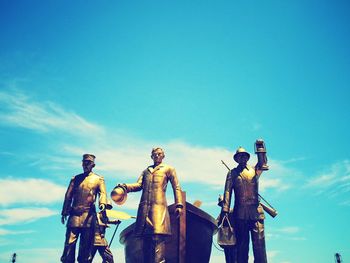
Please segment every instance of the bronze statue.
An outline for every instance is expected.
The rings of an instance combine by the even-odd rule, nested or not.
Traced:
[[[164,152],[161,148],[153,148],[151,154],[154,164],[146,168],[142,173],[136,183],[132,184],[118,184],[111,194],[113,200],[117,202],[121,202],[120,196],[120,192],[126,193],[131,192],[142,191],[141,199],[139,204],[134,234],[141,237],[143,240],[144,262],[155,263],[165,262],[164,252],[165,248],[165,240],[166,236],[171,235],[170,221],[166,198],[166,188],[169,180],[173,189],[175,199],[176,211],[177,215],[181,214],[183,206],[182,202],[181,189],[177,177],[175,169],[167,164],[162,163],[163,158],[165,157]]]
[[[61,259],[62,262],[67,263],[71,263],[75,262],[75,250],[77,241],[80,236],[78,262],[82,263],[89,262],[90,255],[94,239],[94,232],[96,217],[95,201],[99,194],[99,208],[102,212],[105,209],[107,201],[104,178],[92,172],[92,170],[95,165],[95,156],[91,154],[83,154],[82,166],[84,172],[73,177],[71,180],[65,195],[62,212],[61,222],[64,224],[68,216],[66,235],[64,249]]]
[[[233,217],[232,219],[236,235],[236,251],[232,250],[232,257],[226,255],[226,258],[233,258],[228,263],[235,263],[235,256],[238,263],[248,263],[249,241],[251,234],[254,258],[254,263],[263,263],[267,262],[266,250],[265,246],[264,223],[265,218],[263,208],[259,202],[258,184],[260,175],[264,170],[268,170],[265,146],[263,140],[257,140],[255,144],[258,157],[258,162],[256,166],[251,168],[247,163],[251,155],[241,147],[238,148],[233,158],[238,163],[237,167],[229,171],[226,178],[223,203],[220,220],[229,214],[232,192],[233,189],[235,198],[234,203]]]
[[[97,214],[95,230],[95,235],[93,247],[91,251],[90,260],[89,262],[92,262],[97,250],[102,258],[102,262],[105,263],[114,263],[113,255],[111,251],[107,241],[105,237],[106,228],[109,227],[108,224],[113,224],[118,225],[122,222],[118,220],[110,220],[107,215],[106,210],[104,210],[97,213]],[[109,200],[105,208],[109,210],[112,209],[112,204],[111,206],[110,201]]]

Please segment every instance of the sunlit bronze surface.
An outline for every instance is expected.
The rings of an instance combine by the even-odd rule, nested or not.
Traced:
[[[232,223],[235,227],[237,244],[237,260],[233,256],[228,263],[241,263],[248,263],[249,241],[249,235],[251,235],[254,257],[254,262],[265,263],[267,261],[265,245],[264,224],[265,215],[264,214],[263,209],[259,202],[259,194],[258,192],[259,178],[262,172],[268,168],[267,164],[266,151],[264,152],[265,147],[260,153],[266,154],[264,159],[258,158],[258,164],[254,167],[249,166],[247,162],[250,156],[244,149],[240,147],[237,150],[234,156],[234,160],[239,163],[237,167],[228,172],[225,184],[224,196],[222,205],[222,213],[229,213],[232,194],[232,190],[234,193],[234,206]],[[256,146],[262,148],[260,140]]]
[[[63,206],[62,215],[68,215],[69,217],[67,224],[67,227],[90,227],[92,220],[95,215],[95,205],[96,199],[98,195],[100,196],[99,201],[99,205],[107,203],[106,190],[105,185],[103,177],[100,176],[92,172],[90,172],[87,176],[83,174],[80,174],[72,178],[69,185],[66,193],[64,202]]]
[[[126,184],[127,192],[133,192],[142,190],[142,194],[138,210],[135,232],[140,235],[144,234],[146,230],[146,226],[149,226],[148,230],[155,234],[171,234],[170,224],[166,198],[166,188],[169,180],[173,189],[174,193],[175,202],[177,206],[182,207],[181,192],[180,186],[177,178],[175,168],[162,163],[155,167],[150,166],[144,171],[135,184]]]
[[[171,235],[171,230],[169,212],[167,207],[166,190],[169,181],[173,189],[176,209],[176,213],[180,214],[183,206],[182,201],[180,185],[174,168],[162,162],[164,155],[162,148],[154,148],[151,154],[154,164],[146,168],[138,179],[136,183],[132,184],[127,184],[117,185],[116,188],[121,187],[127,192],[131,192],[142,191],[141,199],[139,204],[134,234],[143,237],[143,241],[148,241],[147,244],[152,243],[149,256],[145,255],[145,256],[150,263],[161,262],[164,257],[164,247],[162,243],[164,243],[163,235]]]
[[[70,182],[66,192],[61,215],[62,215],[61,223],[65,223],[66,217],[68,216],[65,244],[64,250],[61,259],[61,261],[66,263],[75,261],[75,249],[78,238],[80,238],[79,249],[78,262],[89,262],[89,257],[94,240],[94,233],[96,218],[96,212],[95,203],[98,196],[100,209],[105,209],[107,202],[106,189],[103,177],[100,176],[92,172],[94,165],[95,156],[90,154],[84,154],[82,162],[84,173],[74,176]]]
[[[111,193],[111,199],[118,205],[122,205],[126,202],[127,198],[127,194],[126,189],[124,189],[120,187],[115,187]]]

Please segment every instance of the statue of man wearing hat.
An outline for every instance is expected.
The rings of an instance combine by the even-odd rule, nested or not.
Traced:
[[[141,199],[139,204],[134,234],[143,238],[144,263],[158,263],[165,262],[165,237],[171,235],[170,220],[166,198],[166,188],[169,181],[173,189],[177,215],[181,214],[183,208],[181,190],[179,182],[174,168],[162,162],[165,156],[163,151],[160,147],[152,149],[151,156],[154,163],[143,171],[137,182],[133,184],[120,184],[112,191],[111,196],[114,201],[118,204],[124,203],[126,197],[126,193],[131,192],[142,191]]]
[[[110,223],[111,224],[115,224],[118,228],[118,225],[122,222],[118,220],[110,220],[107,215],[106,210],[107,210],[111,210],[113,208],[111,203],[109,199],[106,206],[106,209],[97,213],[95,229],[95,235],[93,247],[91,251],[90,260],[91,263],[93,259],[97,251],[98,251],[102,259],[102,263],[114,263],[113,255],[110,249],[108,242],[105,237],[106,228],[108,228]]]
[[[249,241],[251,235],[254,258],[254,263],[263,263],[267,262],[265,243],[264,226],[264,214],[263,209],[259,202],[258,186],[259,178],[264,170],[268,170],[265,146],[262,140],[257,140],[256,144],[258,157],[258,162],[256,166],[251,168],[247,163],[251,155],[243,148],[239,147],[233,157],[238,164],[237,167],[229,171],[226,178],[223,202],[221,213],[221,220],[229,213],[232,193],[234,191],[234,206],[232,223],[234,227],[236,235],[236,248],[232,248],[232,257],[226,255],[226,258],[232,258],[228,263],[248,263]],[[227,255],[229,251],[224,251]]]
[[[80,236],[78,259],[78,262],[83,263],[88,263],[94,240],[95,232],[96,212],[95,203],[98,195],[99,197],[99,208],[102,212],[106,208],[107,200],[104,178],[92,172],[95,165],[95,156],[91,154],[84,154],[82,162],[83,173],[73,176],[66,191],[62,212],[61,222],[64,224],[68,218],[64,250],[60,261],[66,263],[71,263],[75,262],[75,252],[77,240]]]

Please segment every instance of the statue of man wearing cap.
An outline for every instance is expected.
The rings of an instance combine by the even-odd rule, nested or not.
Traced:
[[[249,245],[249,235],[251,235],[254,258],[254,263],[263,263],[267,262],[265,243],[264,226],[264,214],[263,209],[259,202],[258,186],[259,178],[264,170],[268,170],[266,154],[264,150],[264,145],[262,140],[257,140],[256,147],[259,142],[258,161],[256,166],[251,168],[247,163],[251,155],[243,148],[239,147],[234,155],[234,160],[238,163],[237,167],[229,171],[226,178],[223,202],[220,219],[229,214],[232,192],[234,192],[234,206],[232,223],[234,226],[236,237],[236,247],[232,247],[232,256],[226,254],[231,251],[225,251],[226,258],[231,258],[228,263],[248,263]]]
[[[92,170],[95,165],[95,156],[91,154],[84,154],[82,162],[83,173],[73,176],[66,191],[62,212],[61,222],[64,224],[68,218],[64,250],[60,261],[66,263],[71,263],[75,262],[75,252],[77,240],[80,236],[78,259],[78,262],[83,263],[88,263],[94,240],[95,232],[96,212],[95,203],[98,195],[99,197],[99,208],[102,212],[106,208],[107,200],[104,178],[92,172]]]
[[[126,199],[121,200],[120,193],[124,193],[142,191],[141,199],[139,204],[134,234],[143,238],[144,263],[158,263],[165,262],[165,237],[171,235],[170,220],[166,198],[166,188],[169,181],[173,189],[177,215],[181,215],[183,209],[181,190],[179,182],[174,168],[162,162],[163,158],[165,157],[164,152],[161,148],[153,148],[151,154],[154,164],[148,167],[144,170],[136,183],[132,184],[118,184],[111,194],[112,198],[118,205]]]

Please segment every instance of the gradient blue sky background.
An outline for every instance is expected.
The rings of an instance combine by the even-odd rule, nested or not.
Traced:
[[[88,152],[97,155],[95,171],[105,177],[109,193],[116,183],[135,181],[142,170],[151,162],[150,151],[153,146],[162,146],[166,152],[166,162],[176,167],[180,181],[189,201],[202,200],[202,209],[214,217],[218,216],[217,197],[223,192],[226,170],[220,163],[221,158],[233,168],[232,154],[240,144],[252,153],[255,139],[264,138],[268,151],[270,170],[261,177],[261,193],[280,211],[276,219],[266,218],[267,249],[270,263],[313,263],[332,262],[335,252],[341,253],[345,262],[350,261],[349,215],[350,201],[349,121],[350,45],[350,5],[348,1],[143,1],[3,1],[0,6],[0,155],[2,162],[0,177],[0,262],[8,262],[13,252],[18,252],[18,262],[45,263],[58,262],[63,247],[65,228],[60,222],[60,212],[65,190],[72,175],[81,172],[81,154]],[[135,215],[139,194],[130,194],[126,204],[118,209]],[[224,262],[223,254],[213,247],[211,263]],[[115,241],[111,248],[117,258],[122,257],[123,246]],[[133,221],[126,221],[121,224],[119,232]]]

